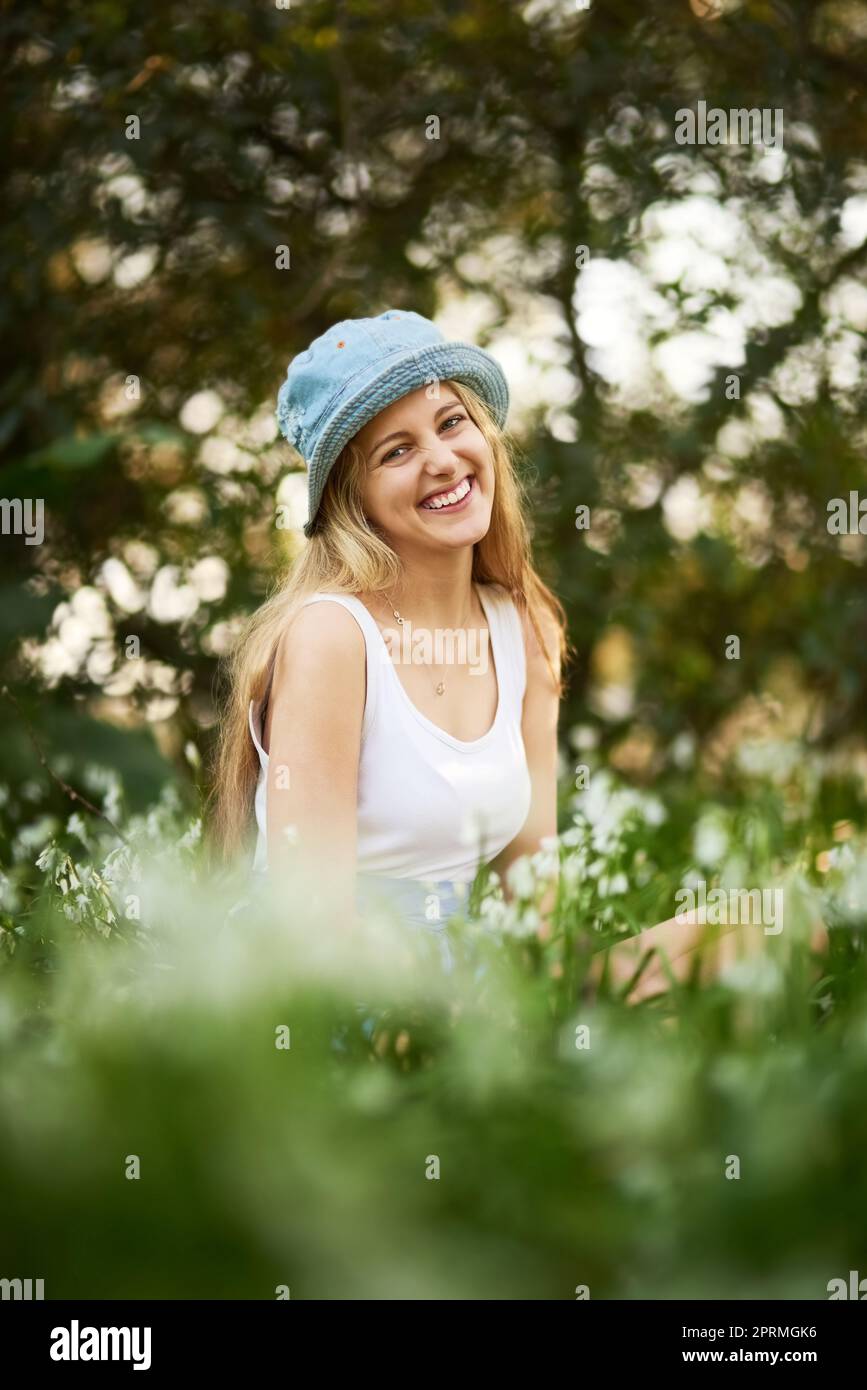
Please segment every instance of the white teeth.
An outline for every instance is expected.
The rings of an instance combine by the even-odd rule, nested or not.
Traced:
[[[456,489],[446,494],[441,494],[421,505],[426,509],[441,509],[448,505],[453,505],[467,495],[471,487],[470,479],[465,479]]]

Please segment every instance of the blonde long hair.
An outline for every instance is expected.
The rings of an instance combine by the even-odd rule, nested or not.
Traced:
[[[383,593],[399,586],[401,559],[365,518],[362,502],[364,458],[353,440],[344,449],[328,475],[317,518],[317,530],[261,607],[249,618],[230,654],[221,661],[217,680],[228,690],[219,721],[206,818],[209,845],[214,859],[231,857],[242,849],[252,828],[252,808],[259,770],[258,756],[248,732],[249,701],[263,701],[269,689],[277,644],[302,600],[311,593],[325,591],[350,595]],[[466,384],[452,381],[455,392],[486,439],[493,459],[495,486],[489,532],[473,547],[472,582],[501,584],[529,619],[561,696],[564,680],[556,672],[539,624],[539,609],[547,609],[555,621],[561,670],[572,650],[566,636],[566,615],[561,603],[536,573],[532,563],[524,487],[515,470],[515,448],[492,419],[483,400]]]

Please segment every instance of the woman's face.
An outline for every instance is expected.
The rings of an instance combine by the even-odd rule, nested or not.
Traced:
[[[494,491],[494,469],[490,451],[482,433],[470,418],[449,382],[442,382],[438,398],[428,399],[425,386],[393,403],[374,418],[354,437],[366,460],[363,487],[363,506],[368,519],[385,531],[392,545],[401,541],[453,548],[475,544],[488,532]]]

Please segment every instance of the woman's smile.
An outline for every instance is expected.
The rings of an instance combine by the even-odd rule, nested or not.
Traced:
[[[469,506],[476,489],[474,474],[469,474],[451,488],[428,494],[418,506],[423,511],[437,513],[442,512],[453,513],[464,510]]]
[[[407,394],[382,411],[358,433],[359,447],[367,466],[361,474],[363,481],[361,503],[369,524],[380,529],[397,552],[402,545],[453,549],[473,545],[484,538],[490,526],[495,477],[492,454],[484,433],[447,382],[445,399],[427,397],[426,387]],[[454,517],[453,526],[432,518]]]

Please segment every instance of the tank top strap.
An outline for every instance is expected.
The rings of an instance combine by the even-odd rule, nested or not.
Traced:
[[[248,725],[250,734],[260,762],[260,766],[263,770],[267,768],[268,762],[268,755],[262,746],[261,739],[261,714],[262,708],[261,701],[250,700],[248,711]]]
[[[334,602],[346,608],[353,616],[361,629],[365,641],[366,659],[366,693],[362,729],[362,743],[367,737],[375,719],[379,690],[379,669],[383,653],[387,654],[381,634],[372,616],[362,602],[353,595],[320,592],[308,596],[302,601],[301,606],[326,601]]]
[[[487,603],[487,614],[490,626],[496,629],[491,638],[498,651],[505,654],[504,671],[498,671],[498,678],[513,716],[520,722],[526,685],[526,655],[522,622],[516,606],[510,594],[499,584],[479,584],[479,589]]]

